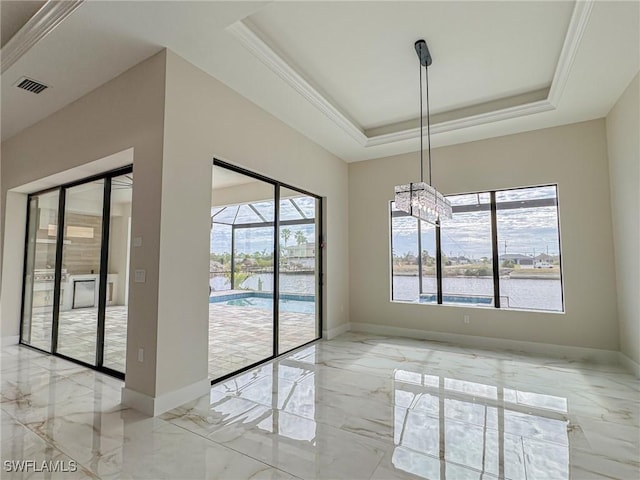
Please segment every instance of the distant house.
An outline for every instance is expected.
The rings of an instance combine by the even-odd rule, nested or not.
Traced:
[[[316,252],[315,243],[301,243],[301,244],[285,247],[284,252],[284,260],[288,261],[289,268],[313,269],[315,267],[316,257]]]
[[[552,264],[559,261],[559,256],[555,255],[549,255],[544,253],[537,255],[534,259],[536,264],[537,263],[543,262]]]
[[[469,264],[473,263],[472,260],[464,256],[459,256],[457,257],[448,257],[449,261],[454,265],[462,265]]]
[[[315,243],[314,242],[310,243],[302,243],[297,245],[289,246],[285,248],[285,256],[291,259],[314,258],[315,256]]]
[[[504,261],[511,261],[516,265],[528,267],[533,267],[534,263],[534,257],[521,254],[504,254],[499,257],[501,263]]]

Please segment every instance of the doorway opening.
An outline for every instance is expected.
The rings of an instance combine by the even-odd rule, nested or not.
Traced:
[[[322,314],[322,200],[317,196],[215,159],[213,168],[210,251],[209,341],[209,375],[213,383],[320,338]]]
[[[121,378],[125,375],[129,268],[133,174],[131,166],[32,194],[28,198],[20,343],[76,362]]]

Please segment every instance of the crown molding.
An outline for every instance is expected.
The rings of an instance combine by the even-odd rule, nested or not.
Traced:
[[[36,44],[50,33],[82,4],[84,0],[76,0],[56,1],[48,0],[5,45],[1,51],[0,70],[3,74]]]
[[[362,129],[358,126],[335,106],[265,42],[260,36],[242,20],[227,27],[227,31],[234,35],[252,54],[326,116],[361,145],[365,146],[367,138]]]
[[[575,5],[561,52],[551,85],[548,98],[549,102],[555,107],[558,105],[563,93],[581,41],[593,8],[595,0],[578,0]]]
[[[343,113],[312,85],[302,77],[300,73],[260,37],[255,26],[250,26],[246,21],[240,20],[227,28],[247,49],[271,70],[312,104],[330,120],[365,148],[395,143],[420,138],[420,128],[408,128],[393,132],[371,136],[367,136],[364,129]],[[547,98],[457,119],[432,124],[430,131],[434,134],[448,132],[554,110],[560,101],[591,13],[595,0],[578,0],[575,5]]]
[[[538,101],[485,113],[439,123],[431,125],[431,133],[436,134],[448,132],[456,130],[520,117],[531,114],[554,110],[556,108],[547,100],[542,100]],[[365,147],[371,147],[389,144],[419,138],[420,134],[420,127],[369,137],[366,143]]]

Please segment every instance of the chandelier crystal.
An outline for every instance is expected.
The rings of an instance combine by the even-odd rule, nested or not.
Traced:
[[[432,186],[424,182],[418,182],[395,186],[395,204],[397,209],[407,212],[411,215],[429,223],[438,225],[441,218],[452,219],[452,208],[450,202],[438,191]]]
[[[414,46],[420,61],[420,181],[396,186],[395,191],[395,202],[396,208],[426,222],[439,226],[442,219],[452,219],[452,206],[448,199],[432,186],[431,177],[432,170],[431,161],[430,122],[428,80],[428,67],[433,62],[425,40],[418,40]],[[428,148],[429,182],[424,182],[424,164],[423,157],[424,153],[423,142],[424,135],[423,122],[423,94],[422,67],[424,67],[426,80],[427,132]]]

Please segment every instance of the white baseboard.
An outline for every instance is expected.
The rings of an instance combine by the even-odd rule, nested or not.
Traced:
[[[182,388],[156,397],[152,397],[134,390],[123,387],[121,399],[123,404],[150,416],[157,416],[167,411],[177,407],[208,393],[211,387],[210,381],[207,378]]]
[[[346,332],[351,330],[351,324],[347,322],[347,323],[338,326],[327,330],[323,330],[323,338],[326,340],[330,340]]]
[[[3,336],[1,340],[1,346],[5,346],[16,345],[19,343],[19,335],[14,335],[16,336]]]
[[[380,325],[358,322],[351,322],[351,330],[379,335],[397,336],[451,343],[482,348],[505,350],[513,350],[526,353],[545,355],[556,358],[567,358],[605,364],[620,364],[619,352],[599,349],[532,342],[486,337],[412,329],[384,325]]]
[[[640,378],[640,364],[636,362],[623,353],[619,351],[619,362],[628,370],[638,378]]]

